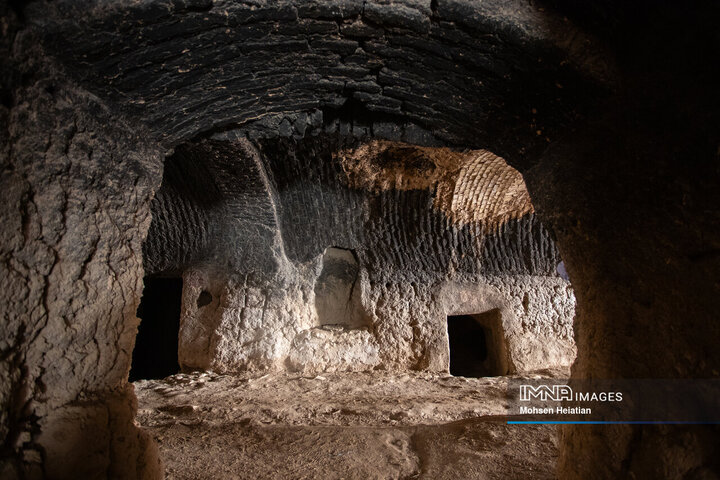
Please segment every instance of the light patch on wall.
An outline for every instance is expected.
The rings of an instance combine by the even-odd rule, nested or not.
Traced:
[[[324,253],[322,261],[322,270],[317,280],[314,288],[315,298],[315,306],[320,326],[335,326],[339,328],[356,328],[369,325],[361,305],[360,290],[359,265],[354,253],[350,250],[330,246]]]
[[[435,191],[434,205],[457,224],[480,223],[489,228],[493,228],[512,219],[519,218],[534,211],[523,179],[520,173],[505,162],[502,158],[484,150],[456,151],[446,148],[419,147],[401,143],[375,140],[353,149],[342,150],[336,153],[346,175],[349,186],[373,191],[431,189]]]

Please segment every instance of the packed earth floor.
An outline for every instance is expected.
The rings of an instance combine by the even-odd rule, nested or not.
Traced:
[[[142,380],[134,383],[139,405],[137,422],[157,440],[167,479],[547,479],[553,478],[558,450],[557,427],[544,425],[507,425],[507,384],[512,377],[467,378],[417,372],[405,373],[330,373],[314,376],[283,374],[230,376],[201,372],[189,374],[178,374],[162,380]],[[541,371],[531,377],[561,377],[568,372]]]

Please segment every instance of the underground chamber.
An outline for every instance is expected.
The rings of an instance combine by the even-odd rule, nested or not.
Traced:
[[[693,399],[703,417],[682,425],[642,424],[688,417],[648,418],[637,379],[662,380],[668,407],[698,391],[712,392],[718,372],[718,252],[717,89],[712,66],[717,53],[718,6],[605,2],[492,3],[449,0],[224,2],[208,1],[85,4],[37,1],[0,5],[0,139],[2,239],[0,243],[0,477],[5,478],[625,478],[713,478],[717,470],[716,394]],[[515,425],[507,422],[538,419],[519,413],[522,385],[535,402],[561,381],[582,394],[598,379],[631,382],[617,408],[624,424]],[[674,381],[707,382],[678,395]],[[591,421],[607,410],[594,403]]]
[[[175,342],[180,373],[163,379],[147,375],[135,384],[142,412],[139,420],[149,431],[200,420],[232,426],[237,415],[278,426],[296,425],[302,440],[314,427],[336,428],[335,440],[343,444],[342,435],[356,435],[357,421],[379,428],[429,423],[441,430],[452,420],[473,421],[475,415],[451,413],[451,407],[424,417],[412,412],[436,401],[469,412],[477,411],[460,392],[480,381],[495,385],[507,376],[547,369],[567,369],[576,354],[571,330],[575,299],[570,283],[558,275],[559,254],[550,234],[537,219],[521,176],[500,157],[484,150],[462,151],[397,142],[360,139],[318,129],[297,140],[197,139],[178,147],[166,161],[163,182],[151,205],[152,222],[143,249],[147,274],[136,351],[142,346],[144,322]],[[174,457],[179,437],[166,438],[160,452],[172,461],[169,472],[197,471],[203,427],[194,427],[187,460]],[[410,450],[397,459],[399,467],[380,461],[376,475],[417,472],[418,455]],[[312,475],[331,475],[344,469],[352,476],[363,470],[350,462],[333,469],[319,461]],[[502,412],[500,390],[489,388],[484,404],[488,414]],[[154,318],[144,305],[154,299],[163,316]],[[292,454],[304,459],[315,454],[312,446]],[[379,403],[373,413],[362,407],[378,395]],[[220,454],[229,460],[239,450],[229,446]],[[426,392],[427,400],[413,400],[414,388]],[[231,434],[241,444],[253,431]],[[402,377],[412,384],[388,391]],[[283,475],[293,475],[288,465],[276,466]],[[239,461],[249,468],[250,458],[241,453]],[[202,181],[193,185],[194,172],[202,172]],[[240,406],[259,402],[266,406],[260,409]],[[329,391],[347,391],[340,401]],[[266,446],[250,449],[261,456]],[[249,383],[233,384],[232,377]]]

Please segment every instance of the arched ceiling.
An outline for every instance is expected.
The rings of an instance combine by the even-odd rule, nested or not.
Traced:
[[[527,156],[538,152],[601,101],[613,81],[612,62],[600,43],[579,31],[569,20],[533,3],[521,1],[417,0],[334,1],[318,0],[248,0],[237,2],[223,0],[82,2],[67,0],[50,5],[33,4],[25,10],[29,22],[37,26],[46,49],[75,79],[131,121],[143,123],[164,146],[172,148],[197,136],[238,128],[255,136],[272,135],[302,137],[307,129],[339,120],[354,135],[420,144],[489,149],[520,167]]]
[[[330,246],[355,250],[362,264],[372,272],[402,272],[423,276],[515,274],[554,274],[559,255],[549,233],[536,219],[522,176],[502,159],[486,151],[457,151],[442,147],[417,147],[406,143],[382,141],[363,142],[336,134],[307,135],[304,139],[222,140],[206,139],[185,144],[167,161],[163,185],[152,204],[153,220],[145,247],[145,266],[148,273],[177,274],[197,264],[232,274],[255,272],[271,276],[289,262],[298,265],[315,260]]]
[[[601,43],[577,29],[570,20],[536,4],[521,1],[411,0],[152,1],[87,3],[67,0],[50,5],[32,4],[24,10],[48,54],[85,89],[104,100],[109,109],[175,154],[166,167],[195,173],[214,188],[192,193],[182,186],[197,180],[169,171],[154,206],[155,221],[146,246],[146,266],[150,272],[173,271],[199,260],[231,269],[273,270],[283,258],[305,262],[332,245],[366,249],[368,260],[410,269],[410,258],[421,258],[427,271],[550,272],[558,255],[548,233],[537,222],[520,174],[504,162],[523,170],[552,142],[592,112],[614,86],[613,66]],[[367,175],[386,156],[395,156],[400,170],[382,165],[379,176]],[[419,161],[431,167],[408,176],[400,171]],[[419,213],[423,221],[410,225],[402,218]],[[209,192],[217,192],[221,201],[207,202]],[[383,175],[395,182],[390,189],[383,187]],[[342,171],[347,177],[343,184],[336,181]]]

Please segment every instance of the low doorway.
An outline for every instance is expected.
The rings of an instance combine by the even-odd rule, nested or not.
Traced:
[[[483,313],[448,316],[447,321],[450,355],[450,373],[455,376],[474,377],[500,376],[508,373],[507,352],[502,332],[501,312],[498,308]]]

